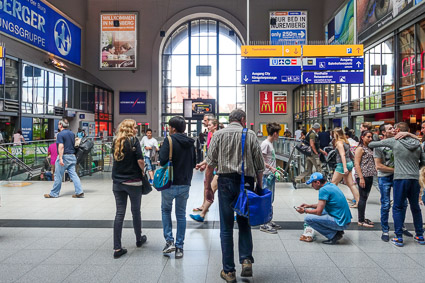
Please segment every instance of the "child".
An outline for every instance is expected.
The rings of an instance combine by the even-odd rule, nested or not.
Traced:
[[[47,181],[52,181],[52,167],[50,163],[51,157],[50,151],[47,157],[45,158],[43,163],[43,167],[41,171],[41,179],[43,179]]]

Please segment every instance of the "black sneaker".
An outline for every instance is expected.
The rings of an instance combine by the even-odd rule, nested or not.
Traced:
[[[382,233],[381,238],[384,242],[389,242],[389,234],[387,233]]]
[[[171,241],[167,241],[165,246],[163,250],[163,254],[168,254],[176,251],[176,248],[173,242]]]
[[[147,236],[146,235],[142,235],[141,239],[140,241],[136,241],[136,245],[137,247],[141,247],[147,240]]]
[[[342,231],[338,231],[333,238],[322,242],[323,244],[334,245],[338,242],[337,241],[341,239],[342,237],[342,233],[339,233]]]
[[[117,250],[119,251],[114,251],[114,256],[113,254],[114,259],[117,259],[123,255],[127,253],[127,249],[121,248],[123,249]]]
[[[252,264],[251,260],[247,259],[245,259],[242,264],[242,268],[241,277],[252,277],[253,272],[252,271]]]
[[[175,253],[175,258],[177,259],[181,259],[183,257],[184,253],[182,248],[176,248]]]

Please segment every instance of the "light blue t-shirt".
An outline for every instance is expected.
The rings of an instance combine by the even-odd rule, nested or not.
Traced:
[[[319,191],[319,200],[325,200],[326,202],[325,209],[327,213],[331,216],[335,218],[335,222],[340,226],[344,226],[350,223],[352,216],[348,204],[344,195],[340,189],[335,185],[329,182],[323,186]]]

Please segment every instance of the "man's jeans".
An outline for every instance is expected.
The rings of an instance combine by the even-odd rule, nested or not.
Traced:
[[[382,232],[384,233],[388,233],[389,231],[389,226],[388,222],[390,207],[390,201],[391,189],[393,186],[393,175],[389,175],[391,176],[381,177],[378,178],[379,188],[381,196],[380,200],[381,204],[381,224]],[[407,207],[407,199],[404,206],[404,212],[403,219],[404,219]]]
[[[75,155],[71,154],[68,154],[63,156],[64,167],[60,165],[59,155],[55,163],[55,177],[54,181],[53,188],[50,193],[50,196],[54,197],[58,197],[61,189],[62,182],[62,178],[64,174],[65,170],[67,170],[71,180],[74,184],[75,190],[75,194],[79,194],[83,193],[83,192],[80,180],[75,170],[76,163],[76,159]]]
[[[419,204],[419,198],[420,186],[418,180],[412,179],[405,179],[403,180],[394,180],[394,191],[393,196],[394,200],[393,211],[394,224],[395,228],[395,233],[397,237],[401,238],[403,234],[403,226],[405,218],[405,204],[407,198],[409,201],[414,223],[416,235],[418,236],[422,236],[424,232],[423,227],[423,221],[421,211]]]
[[[271,181],[268,181],[268,177],[271,175],[265,175],[264,173],[262,181],[263,185],[263,189],[267,189],[271,191],[272,193],[272,203],[274,202],[275,192],[275,186],[276,178],[274,175]]]
[[[186,210],[187,200],[189,196],[190,185],[173,185],[168,189],[161,191],[161,197],[162,201],[161,206],[162,215],[163,233],[165,240],[174,242],[172,230],[172,221],[171,216],[173,201],[175,198],[175,211],[177,223],[177,229],[175,247],[183,249],[186,227]]]
[[[335,222],[335,218],[331,216],[324,210],[323,211],[321,216],[313,214],[307,214],[304,219],[305,223],[312,227],[313,229],[317,230],[320,234],[324,235],[327,239],[331,239],[335,236],[337,231],[342,231],[346,229],[349,225],[350,224],[348,224],[344,226],[340,226]]]
[[[234,253],[233,244],[234,212],[232,208],[232,203],[237,199],[240,192],[240,188],[241,176],[237,174],[220,174],[218,180],[219,213],[220,215],[220,233],[222,253],[222,257],[223,269],[226,273],[235,271]],[[237,215],[236,219],[238,224],[239,232],[239,260],[241,264],[245,259],[249,259],[254,262],[252,255],[253,245],[250,225],[247,218]],[[249,177],[245,177],[246,182],[251,184],[250,185],[252,189],[254,184],[254,179]]]

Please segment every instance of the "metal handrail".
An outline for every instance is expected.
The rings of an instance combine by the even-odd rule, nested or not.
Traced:
[[[0,150],[2,150],[9,158],[13,160],[26,170],[29,171],[30,171],[33,169],[27,165],[22,161],[21,160],[10,153],[2,146],[0,146]]]

